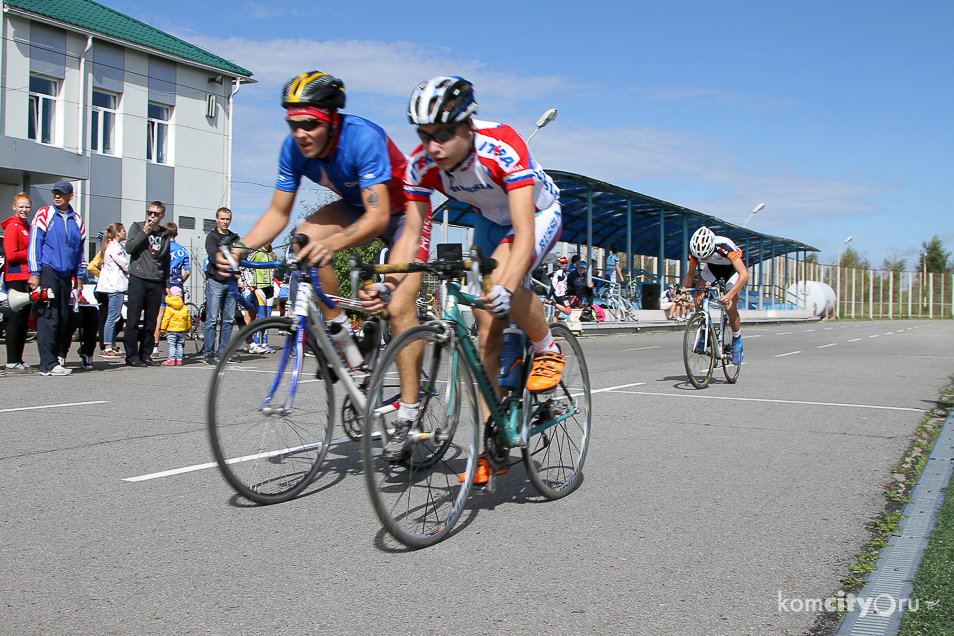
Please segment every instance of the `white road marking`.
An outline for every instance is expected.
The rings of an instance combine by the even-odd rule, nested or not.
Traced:
[[[100,404],[110,403],[108,401],[89,401],[91,402],[69,403],[37,406],[14,408],[0,409],[0,413],[8,412],[23,411],[42,409],[56,408],[76,406]]]
[[[851,339],[847,342],[854,342],[859,341],[862,339],[860,338],[854,338],[856,339]]]
[[[879,334],[873,334],[875,335],[870,335],[869,338],[874,338],[879,337]]]
[[[833,346],[836,346],[837,343],[832,343],[824,345],[823,345],[816,347],[819,348],[825,348]]]
[[[203,470],[216,467],[216,461],[200,464],[122,479],[128,482],[138,482]],[[286,453],[316,447],[311,445],[290,449],[285,449],[265,452],[229,460],[228,463],[234,463],[270,457]],[[644,382],[628,383],[591,391],[591,394],[614,391],[631,387],[644,385]],[[329,445],[331,446],[350,441],[350,438],[340,438],[331,441]]]
[[[831,330],[834,328],[832,327],[827,327],[822,330]]]
[[[801,351],[792,351],[794,352],[790,352],[773,356],[777,358],[798,354],[802,352]]]
[[[814,329],[810,329],[806,330],[803,330],[804,333],[812,332],[816,330]]]
[[[699,395],[688,393],[675,394],[670,393],[635,391],[617,391],[617,392],[629,394],[685,398],[694,399],[703,399],[758,402],[785,404],[810,405],[857,408],[884,410],[907,411],[922,413],[926,411],[919,409],[907,407],[899,407],[876,405],[820,402],[791,400],[778,400],[770,399],[704,395]]]
[[[655,346],[651,346],[635,348],[623,350],[624,351],[632,351],[645,350],[659,348],[658,344]]]
[[[775,334],[778,335],[789,335],[793,332],[779,332]]]

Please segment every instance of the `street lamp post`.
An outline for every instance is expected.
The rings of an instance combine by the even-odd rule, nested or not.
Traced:
[[[839,250],[838,254],[836,275],[837,277],[837,291],[835,313],[836,319],[840,317],[840,310],[841,296],[840,292],[841,270],[840,262],[843,249],[853,238],[853,236],[849,236],[844,242]]]
[[[550,122],[556,119],[557,115],[557,108],[551,108],[544,113],[536,123],[536,127],[527,140],[527,144],[540,129],[544,127]]]
[[[745,228],[748,222],[753,216],[765,208],[765,203],[760,203],[752,212],[743,224],[742,228]]]

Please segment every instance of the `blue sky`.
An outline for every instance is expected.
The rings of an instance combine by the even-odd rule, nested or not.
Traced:
[[[416,139],[404,116],[407,98],[414,84],[436,74],[460,74],[475,83],[481,117],[510,124],[526,136],[542,111],[557,107],[560,117],[532,140],[533,153],[544,167],[581,173],[741,224],[759,202],[767,207],[748,223],[752,229],[801,241],[821,249],[822,262],[832,262],[845,237],[854,236],[852,246],[877,266],[888,256],[916,260],[921,243],[939,233],[949,250],[954,246],[951,179],[954,142],[953,2],[577,2],[523,3],[484,1],[475,4],[419,2],[258,2],[105,0],[104,4],[206,48],[251,70],[259,83],[243,87],[236,98],[233,207],[239,231],[266,209],[274,183],[278,150],[286,131],[278,101],[282,83],[300,72],[316,68],[342,77],[348,91],[348,111],[381,123],[402,150],[409,153]],[[316,199],[316,192],[302,192],[302,202]]]

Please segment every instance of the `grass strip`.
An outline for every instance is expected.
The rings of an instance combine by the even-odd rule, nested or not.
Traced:
[[[949,486],[945,490],[944,500],[938,513],[937,520],[913,583],[912,600],[918,599],[918,610],[913,612],[910,608],[903,614],[898,636],[954,636],[954,487]]]

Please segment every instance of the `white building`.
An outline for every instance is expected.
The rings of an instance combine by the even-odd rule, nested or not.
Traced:
[[[86,222],[90,256],[98,249],[97,234],[111,222],[131,223],[144,220],[148,202],[158,200],[166,204],[166,219],[180,225],[179,243],[199,242],[214,226],[215,209],[230,205],[232,98],[241,83],[253,82],[249,71],[211,53],[90,0],[6,0],[3,5],[0,47],[0,208],[7,209],[16,193],[26,190],[34,200],[34,209],[53,203],[49,185],[62,178],[74,184],[73,206]]]

